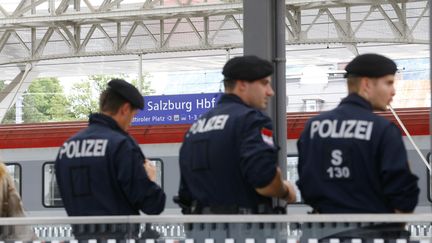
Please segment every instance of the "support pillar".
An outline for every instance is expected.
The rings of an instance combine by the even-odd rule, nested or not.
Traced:
[[[276,140],[280,148],[278,155],[278,161],[281,169],[285,173],[287,164],[287,133],[286,110],[286,83],[285,72],[286,68],[285,41],[285,0],[243,0],[244,18],[244,55],[255,55],[268,60],[274,63],[275,71],[272,80],[273,89],[275,90],[275,96],[271,101],[267,110],[268,113],[273,120],[274,128],[274,133],[276,136]],[[286,179],[286,173],[282,174]]]

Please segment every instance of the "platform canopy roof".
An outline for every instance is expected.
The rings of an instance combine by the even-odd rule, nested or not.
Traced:
[[[129,73],[138,72],[139,55],[142,55],[143,71],[154,72],[220,69],[227,57],[242,54],[243,12],[243,3],[237,0],[19,0],[1,0],[0,5],[0,67],[2,78],[12,79],[29,64],[38,69],[39,76],[70,76],[96,74]],[[359,53],[376,52],[395,58],[429,57],[429,1],[421,0],[286,0],[286,17],[285,21],[287,53],[287,65],[320,65],[348,61]]]

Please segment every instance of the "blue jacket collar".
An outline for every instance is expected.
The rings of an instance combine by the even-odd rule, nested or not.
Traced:
[[[96,124],[102,125],[121,132],[125,134],[128,134],[122,129],[121,129],[115,120],[109,116],[105,115],[101,113],[94,113],[89,116],[89,125]]]
[[[350,94],[346,97],[343,99],[339,105],[348,104],[352,104],[372,111],[373,109],[371,104],[365,99],[356,93],[351,93],[353,94]]]
[[[230,102],[233,102],[241,104],[245,106],[250,107],[250,106],[243,102],[243,100],[238,96],[234,94],[228,94],[226,93],[222,95],[218,102],[218,104]]]

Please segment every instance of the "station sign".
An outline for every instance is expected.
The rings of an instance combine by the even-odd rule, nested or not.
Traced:
[[[153,96],[144,96],[144,109],[142,110],[133,118],[132,125],[151,125],[174,124],[191,124],[197,120],[202,114],[214,107],[223,93],[202,93],[200,94],[165,95]]]

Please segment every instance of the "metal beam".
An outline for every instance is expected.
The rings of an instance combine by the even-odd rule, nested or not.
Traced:
[[[8,30],[6,30],[3,34],[0,39],[0,52],[2,51],[8,40],[10,36],[12,31]]]
[[[229,49],[242,47],[243,23],[243,4],[237,1],[217,4],[196,4],[196,2],[205,3],[205,0],[188,2],[181,1],[185,6],[165,6],[162,0],[145,1],[144,5],[148,9],[143,9],[143,4],[127,4],[120,0],[107,0],[103,2],[92,0],[61,0],[53,17],[50,12],[32,11],[40,4],[52,0],[22,0],[14,13],[24,14],[19,17],[9,16],[0,18],[0,53],[5,48],[16,51],[15,57],[0,63],[18,63],[24,61],[34,61],[73,57],[85,57],[90,56],[169,52],[201,50]],[[339,43],[345,45],[355,52],[357,43],[392,43],[429,44],[429,39],[423,34],[427,31],[425,21],[428,17],[429,2],[425,0],[341,0],[337,1],[285,0],[285,27],[288,33],[285,44],[316,44]],[[55,45],[63,41],[68,48],[56,50],[56,54],[44,51],[47,44]],[[322,34],[322,26],[334,27],[336,31],[329,32],[325,38]],[[380,27],[381,34],[378,38],[370,28],[371,23]],[[174,35],[189,38],[187,42],[174,43]],[[100,47],[94,50],[87,46],[89,42],[100,43]],[[45,35],[55,31],[60,35]],[[135,31],[139,25],[144,31]],[[45,33],[42,41],[39,33]],[[327,14],[328,18],[323,18],[323,13]],[[111,45],[104,45],[107,40]],[[22,48],[16,52],[18,45]],[[73,3],[74,8],[68,8]],[[11,34],[16,38],[9,38]],[[368,30],[371,34],[365,35]],[[138,49],[137,46],[146,46]],[[158,8],[152,8],[157,4]]]
[[[19,35],[14,31],[13,33],[14,37],[18,40],[23,49],[29,53],[27,54],[32,54],[30,53],[30,49]]]
[[[63,40],[69,48],[72,48],[72,45],[69,40],[68,37],[67,37],[61,32],[59,28],[55,28],[54,30]]]
[[[242,4],[216,4],[200,5],[184,7],[168,7],[153,9],[135,9],[100,12],[95,12],[94,8],[89,2],[90,9],[93,13],[83,13],[65,14],[57,16],[52,16],[48,15],[42,16],[25,16],[18,18],[0,18],[0,28],[24,28],[27,26],[45,26],[57,22],[79,22],[82,24],[89,24],[102,21],[101,19],[106,22],[115,21],[137,19],[168,19],[179,18],[184,16],[193,17],[201,17],[205,15],[211,16],[216,15],[237,14],[242,12]],[[83,0],[87,2],[89,0]]]
[[[139,22],[139,26],[140,26],[147,32],[149,36],[152,40],[155,46],[158,46],[158,42],[156,38],[152,32],[150,30],[143,22]]]
[[[62,0],[57,8],[55,12],[56,15],[59,15],[63,13],[68,9],[70,2],[70,0]]]
[[[89,0],[83,0],[86,5],[91,12],[95,12],[96,10],[93,6]]]
[[[34,54],[35,56],[39,56],[43,54],[43,50],[44,50],[46,46],[54,31],[54,28],[52,27],[50,27],[46,32],[40,42],[36,49]]]
[[[111,2],[106,4],[106,5],[101,6],[99,9],[99,11],[103,11],[110,10],[115,6],[120,4],[123,0],[115,0]]]
[[[63,30],[63,32],[67,35],[68,39],[69,44],[70,43],[72,50],[78,50],[78,45],[75,40],[74,36],[70,30],[66,28],[67,27],[61,24],[59,25],[59,29]]]
[[[9,13],[0,5],[0,11],[5,17],[9,17]]]
[[[161,46],[162,48],[166,46],[171,37],[177,28],[177,27],[181,21],[182,19],[180,18],[178,19],[177,20],[169,33],[166,39],[163,41]]]
[[[21,71],[12,81],[0,94],[0,124],[8,110],[12,107],[16,100],[16,98],[26,90],[27,90],[31,83],[34,78],[36,78],[39,73],[33,69],[31,64],[27,64],[24,70]]]
[[[29,11],[30,11],[34,10],[37,6],[47,1],[48,0],[38,0],[29,5],[24,7],[24,5],[21,7],[16,9],[13,14],[13,17],[17,18],[24,14],[25,13]],[[25,1],[21,2],[22,3]]]

